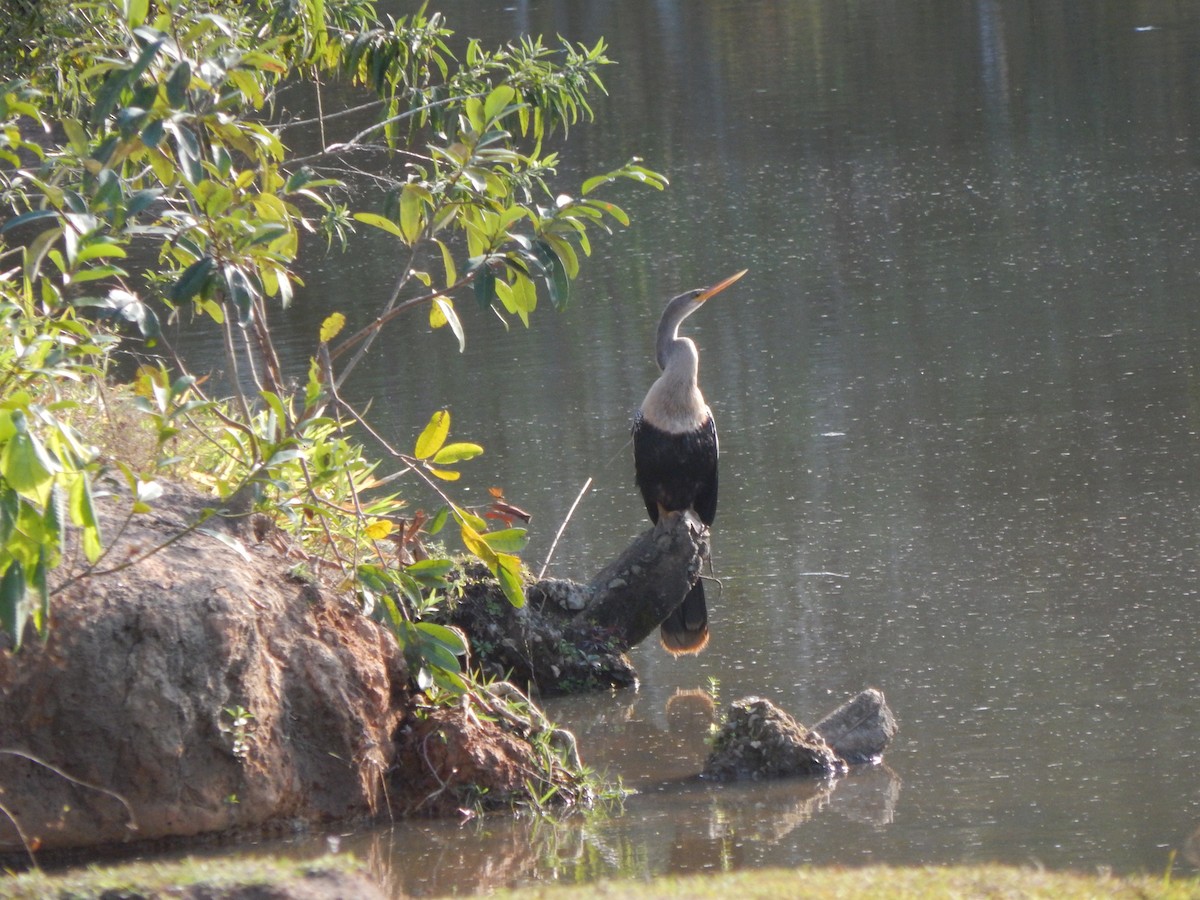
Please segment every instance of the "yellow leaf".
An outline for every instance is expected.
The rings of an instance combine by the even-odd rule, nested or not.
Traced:
[[[455,481],[461,478],[461,473],[453,470],[438,469],[430,467],[429,469],[430,473],[441,480],[450,481]]]
[[[437,453],[444,444],[450,430],[450,414],[448,410],[440,410],[435,412],[418,438],[414,450],[414,455],[420,459],[428,459]]]
[[[390,521],[384,520],[377,520],[370,523],[365,530],[366,536],[372,540],[381,540],[387,537],[393,530],[393,525]]]
[[[319,338],[321,343],[326,343],[334,338],[343,328],[345,324],[345,316],[339,312],[335,312],[326,318],[320,327]]]
[[[464,521],[461,525],[461,536],[464,544],[469,551],[491,568],[498,564],[498,554],[490,547],[479,533]]]

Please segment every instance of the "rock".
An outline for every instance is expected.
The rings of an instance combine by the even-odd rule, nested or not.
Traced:
[[[877,760],[898,730],[898,725],[881,692],[873,688],[868,688],[827,716],[814,726],[812,730],[821,736],[840,758],[850,763],[863,763]]]
[[[750,697],[734,702],[713,742],[713,746],[701,776],[718,781],[771,778],[804,775],[832,776],[843,773],[847,768],[820,736],[806,729],[790,716],[766,699]]]
[[[398,722],[408,678],[404,660],[391,634],[350,607],[282,576],[286,562],[265,553],[232,550],[226,543],[194,530],[161,552],[112,575],[78,580],[54,599],[49,641],[27,640],[20,653],[0,652],[0,795],[7,815],[0,820],[0,852],[19,851],[23,844],[13,825],[43,849],[89,846],[121,841],[183,836],[297,820],[320,821],[375,814],[385,809],[384,773],[392,760],[391,735]],[[163,526],[181,527],[198,511],[180,490],[140,527],[137,517],[110,558],[113,564],[161,541]]]

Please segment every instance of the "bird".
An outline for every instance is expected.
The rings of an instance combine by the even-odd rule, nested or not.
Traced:
[[[635,414],[632,426],[636,484],[639,488],[651,521],[656,524],[664,515],[691,510],[708,527],[714,522],[717,504],[719,444],[714,418],[698,385],[699,355],[694,341],[679,335],[680,324],[706,301],[741,278],[749,270],[743,270],[709,287],[688,291],[672,298],[664,309],[656,331],[656,361],[661,372]],[[709,639],[703,583],[698,579],[682,602],[660,625],[660,638],[663,648],[673,655],[695,654],[704,649]]]

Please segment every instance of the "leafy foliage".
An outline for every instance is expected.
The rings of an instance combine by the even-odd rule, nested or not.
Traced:
[[[422,689],[458,693],[468,689],[459,660],[470,650],[460,633],[422,620],[421,613],[448,591],[449,559],[433,555],[428,541],[452,521],[463,547],[489,567],[513,604],[521,605],[523,528],[490,526],[484,510],[465,508],[444,492],[483,447],[450,437],[450,413],[436,411],[406,453],[387,445],[339,390],[380,330],[406,310],[426,310],[432,325],[467,340],[457,304],[470,297],[502,318],[528,325],[542,295],[562,310],[595,234],[629,222],[623,210],[598,195],[619,179],[663,188],[666,180],[634,160],[583,182],[573,196],[553,188],[558,155],[543,151],[546,137],[592,118],[588,94],[602,88],[605,45],[548,47],[529,37],[491,51],[470,40],[458,59],[441,16],[421,11],[382,22],[372,0],[187,0],[48,0],[7,10],[0,61],[16,78],[0,87],[0,202],[10,213],[1,230],[0,315],[8,339],[0,350],[0,626],[19,645],[27,619],[44,635],[68,524],[80,530],[85,576],[105,555],[92,495],[102,460],[69,423],[72,403],[105,378],[115,327],[169,352],[162,320],[206,323],[222,333],[234,397],[219,401],[206,395],[202,378],[179,368],[143,368],[135,381],[135,405],[154,437],[152,461],[108,460],[129,489],[132,515],[149,508],[157,495],[155,479],[168,470],[200,482],[218,497],[213,511],[264,517],[311,572],[356,595],[365,611],[388,623],[407,650]],[[330,309],[304,373],[283,370],[270,323],[302,285],[296,266],[306,233],[340,244],[360,225],[390,234],[401,254],[395,287],[367,327],[345,337],[345,313]],[[285,85],[307,84],[319,98],[337,80],[360,91],[377,124],[353,134],[339,134],[343,116],[297,121],[277,118],[277,92]],[[410,511],[393,484],[415,481],[436,501],[436,512]],[[323,149],[303,158],[290,153],[285,137],[299,127],[318,130]],[[355,159],[384,149],[393,156],[395,177],[356,168]],[[374,201],[355,211],[351,183],[377,185]],[[68,398],[56,387],[79,386]]]

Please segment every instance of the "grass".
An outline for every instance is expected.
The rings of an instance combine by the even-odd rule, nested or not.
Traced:
[[[1075,874],[990,865],[965,867],[916,867],[812,868],[751,870],[711,876],[665,877],[648,882],[634,881],[604,882],[588,885],[537,886],[513,891],[499,891],[489,896],[498,900],[555,900],[569,897],[573,900],[628,897],[638,900],[672,900],[676,898],[762,900],[801,898],[872,900],[912,900],[978,898],[993,900],[1040,898],[1059,900],[1084,900],[1088,898],[1134,898],[1141,900],[1187,900],[1200,897],[1200,878],[1173,879]]]
[[[232,897],[243,889],[304,882],[309,891],[319,890],[313,879],[323,876],[330,885],[343,879],[358,879],[355,884],[369,885],[371,880],[363,864],[353,857],[342,855],[306,860],[292,860],[276,857],[232,856],[220,859],[141,862],[107,866],[93,865],[56,874],[34,871],[0,878],[0,900],[98,900],[116,897],[133,898],[180,897],[183,890],[192,889],[193,896]],[[320,892],[305,895],[319,898]]]
[[[770,900],[793,898],[907,900],[978,898],[993,900],[1120,898],[1149,900],[1200,900],[1200,878],[1090,875],[993,865],[948,867],[890,867],[769,869],[710,875],[658,878],[651,881],[608,881],[582,885],[548,884],[495,892],[490,896],[504,900],[592,900],[629,897],[635,900],[672,900],[676,898]],[[149,898],[181,895],[181,890],[192,889],[190,896],[237,897],[239,889],[307,880],[305,897],[322,897],[321,888],[312,882],[314,874],[366,878],[362,864],[349,855],[298,861],[243,856],[217,860],[136,863],[110,867],[93,866],[54,876],[36,872],[0,878],[0,900],[98,900],[105,896]],[[324,896],[347,896],[345,883],[339,893],[330,892]]]

